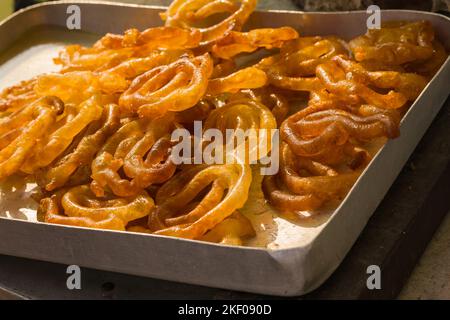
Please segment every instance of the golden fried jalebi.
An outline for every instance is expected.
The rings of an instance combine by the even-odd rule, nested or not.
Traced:
[[[88,71],[81,71],[79,72],[72,72],[63,74],[55,73],[43,75],[38,77],[36,85],[34,89],[39,96],[47,96],[52,95],[57,96],[66,103],[73,103],[78,104],[100,93],[111,96],[115,94],[125,91],[129,84],[128,81],[120,76],[113,73],[95,74]]]
[[[260,48],[264,48],[268,49],[279,48],[284,44],[284,42],[298,38],[298,32],[288,26],[274,29],[270,28],[252,30],[244,33],[233,31],[227,34],[224,38],[220,40],[213,46],[212,51],[215,56],[224,59],[229,59],[241,53],[250,53],[255,51]]]
[[[150,70],[163,65],[167,65],[179,59],[183,55],[188,53],[183,50],[165,50],[163,51],[153,51],[152,53],[145,57],[132,58],[121,63],[111,68],[106,69],[101,72],[105,74],[111,75],[111,79],[115,76],[119,76],[125,79],[133,79],[138,76]]]
[[[103,199],[96,198],[87,185],[82,185],[71,189],[63,195],[61,200],[62,214],[56,196],[41,200],[40,211],[45,217],[45,222],[74,226],[116,230],[125,230],[125,226],[131,221],[147,216],[155,204],[145,191],[133,197],[127,198],[120,198],[110,197]]]
[[[101,118],[103,109],[100,105],[99,96],[95,96],[80,105],[76,110],[76,115],[72,116],[68,115],[54,125],[57,126],[55,131],[51,132],[38,142],[34,150],[34,155],[28,158],[20,169],[26,173],[34,173],[37,169],[48,166],[68,148],[76,136],[93,122]]]
[[[422,76],[412,73],[407,73],[392,71],[367,71],[362,65],[350,60],[350,59],[343,56],[337,56],[332,59],[349,75],[351,75],[354,80],[357,76],[356,80],[363,84],[371,85],[377,88],[386,89],[395,89],[411,101],[415,100],[419,95],[427,84],[427,80]]]
[[[156,206],[149,215],[149,229],[157,234],[175,236],[184,238],[197,239],[203,236],[209,231],[244,205],[247,199],[252,176],[250,166],[241,163],[237,158],[237,164],[203,166],[195,166],[179,173],[160,188],[156,197]]]
[[[353,149],[351,155],[356,159],[352,159],[351,164],[345,171],[340,172],[333,168],[306,158],[295,156],[287,144],[283,144],[281,149],[280,162],[280,172],[278,176],[266,176],[263,182],[263,190],[270,203],[277,208],[281,210],[290,212],[307,211],[313,210],[318,208],[328,201],[343,198],[361,173],[368,160],[368,156],[367,152],[363,150]]]
[[[103,111],[103,115],[102,119],[95,122],[90,125],[82,139],[74,146],[74,150],[62,158],[55,164],[43,170],[39,175],[38,183],[46,190],[51,191],[67,184],[71,177],[76,174],[76,170],[85,170],[88,166],[90,171],[90,166],[95,156],[106,140],[110,136],[118,129],[120,119],[119,106],[112,104],[105,107]]]
[[[432,56],[428,59],[424,61],[419,61],[413,62],[408,65],[406,65],[406,69],[417,73],[430,78],[436,73],[443,64],[448,57],[446,50],[442,44],[436,40],[433,43],[433,52]]]
[[[5,118],[0,118],[0,180],[17,172],[28,158],[39,139],[43,136],[56,120],[56,116],[63,111],[64,105],[61,100],[55,97],[44,97]]]
[[[316,67],[320,64],[330,59],[338,54],[345,54],[347,51],[340,39],[331,37],[323,39],[319,37],[308,37],[306,38],[300,38],[291,42],[287,42],[281,49],[281,53],[277,55],[263,59],[257,66],[266,72],[270,83],[275,86],[291,90],[302,91],[311,91],[318,90],[323,87],[319,80],[314,76]]]
[[[130,151],[124,161],[124,170],[127,176],[134,179],[140,187],[141,186],[145,187],[155,183],[162,183],[168,180],[175,173],[176,167],[171,160],[170,155],[172,144],[168,135],[158,138],[158,135],[154,132],[150,130]]]
[[[29,104],[38,99],[38,97],[34,91],[34,87],[36,84],[36,78],[29,80],[23,81],[13,86],[4,89],[0,94],[0,112],[13,112],[22,108]]]
[[[222,38],[232,30],[240,30],[241,28],[257,5],[257,0],[174,0],[165,13],[161,13],[161,17],[165,22],[166,26],[173,26],[185,28],[198,28],[202,35],[200,46],[207,46]],[[230,13],[227,17],[218,23],[213,25],[205,26],[204,23],[207,18],[221,13]]]
[[[300,156],[306,157],[323,158],[324,154],[338,151],[340,147],[344,147],[350,138],[362,140],[369,140],[378,137],[396,138],[399,134],[399,125],[400,117],[395,115],[394,111],[387,113],[383,113],[380,109],[375,110],[379,113],[363,116],[353,114],[344,110],[334,109],[320,111],[314,112],[305,116],[301,113],[295,114],[287,119],[282,125],[280,134],[283,140],[287,142],[294,153]],[[327,161],[334,161],[328,157]]]
[[[106,66],[110,68],[128,59],[132,58],[135,54],[133,48],[124,48],[119,50],[107,49],[87,48],[80,45],[70,45],[65,48],[54,61],[57,65],[62,65],[63,68],[61,72],[64,73],[78,71],[89,71],[93,72]]]
[[[170,27],[162,27],[158,28],[151,28],[141,32],[135,29],[128,30],[124,35],[118,35],[108,34],[100,40],[92,47],[88,48],[77,45],[67,46],[64,51],[60,53],[59,58],[55,59],[55,63],[63,66],[62,73],[77,71],[84,71],[101,72],[112,68],[131,59],[143,58],[147,58],[160,49],[165,51],[169,50],[183,50],[195,47],[197,46],[201,38],[200,32],[196,30],[188,30]]]
[[[244,25],[255,8],[258,0],[175,0],[162,16],[165,26],[140,30],[132,28],[121,34],[107,34],[91,46],[69,45],[53,61],[62,68],[58,72],[43,74],[5,89],[0,94],[0,180],[24,178],[39,186],[40,212],[46,222],[66,225],[172,236],[241,246],[247,237],[255,236],[250,212],[260,200],[261,175],[268,174],[261,183],[265,198],[285,219],[297,216],[303,219],[334,208],[346,195],[380,146],[386,141],[398,137],[401,119],[448,56],[445,48],[436,38],[429,21],[385,22],[380,30],[373,29],[349,42],[335,36],[301,36],[291,27],[271,26],[265,21],[259,29],[244,29]],[[262,170],[253,182],[251,170],[268,169],[273,169],[278,171]],[[282,142],[278,141],[278,126]]]
[[[356,80],[358,79],[348,78],[346,73],[339,65],[336,61],[338,59],[334,59],[322,64],[317,67],[317,77],[320,79],[327,90],[337,95],[344,96],[356,95],[362,99],[368,104],[387,109],[396,109],[404,106],[407,101],[407,97],[400,93],[392,90],[385,94],[381,94],[372,89],[367,85]],[[377,84],[382,84],[380,80]]]
[[[349,45],[357,61],[374,60],[389,64],[398,65],[414,61],[427,59],[431,57],[433,53],[433,48],[432,44],[434,37],[434,31],[431,25],[428,21],[419,21],[415,22],[399,22],[383,24],[381,29],[369,29],[367,33],[350,41]]]
[[[244,159],[248,163],[263,158],[271,151],[272,139],[272,131],[277,128],[276,119],[269,109],[260,102],[256,100],[248,99],[243,99],[230,102],[220,108],[213,110],[205,121],[204,128],[206,130],[214,128],[220,130],[225,138],[227,135],[227,130],[232,130],[237,137],[233,137],[231,146],[233,151],[240,159]],[[247,135],[241,140],[239,134],[241,133]],[[249,130],[253,130],[253,132],[246,132]],[[254,149],[249,148],[254,147]]]
[[[223,78],[218,78],[210,80],[208,85],[207,94],[212,96],[217,95],[224,93],[235,93],[242,89],[246,89],[259,88],[265,86],[267,83],[267,77],[264,71],[254,67],[250,67],[248,68],[242,69],[234,73]]]
[[[91,187],[94,193],[98,196],[103,196],[107,186],[115,194],[119,196],[126,197],[133,195],[155,183],[160,183],[164,182],[174,174],[176,168],[170,158],[171,143],[167,136],[173,126],[173,117],[165,117],[153,122],[148,123],[142,120],[134,120],[125,124],[111,137],[107,141],[105,145],[100,149],[96,158],[92,164],[92,177],[93,181]],[[123,169],[126,175],[129,179],[120,177],[119,169]]]
[[[128,110],[138,112],[139,115],[151,118],[161,116],[170,111],[181,111],[193,107],[203,96],[207,89],[209,77],[211,76],[213,68],[212,61],[208,53],[194,58],[184,57],[169,65],[156,68],[151,70],[136,78],[131,84],[127,91],[124,92],[120,98],[119,102],[121,106]]]
[[[194,48],[198,46],[202,37],[200,31],[193,29],[185,29],[174,27],[157,27],[147,29],[141,32],[136,29],[130,29],[125,32],[124,35],[107,34],[94,45],[93,48],[98,49],[116,49],[114,50],[130,47],[140,47],[138,48],[134,48],[135,51],[142,51],[141,56],[146,52],[157,49],[170,49],[170,50]]]
[[[265,87],[257,89],[241,90],[241,93],[245,96],[249,97],[254,100],[259,100],[264,105],[268,107],[271,111],[277,122],[278,127],[286,118],[289,112],[289,103],[287,99],[284,95],[274,88],[270,86],[265,86]],[[236,100],[243,98],[240,95],[236,95]]]

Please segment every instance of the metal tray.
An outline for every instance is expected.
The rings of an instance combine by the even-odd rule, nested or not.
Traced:
[[[353,244],[449,94],[450,64],[449,58],[407,113],[401,124],[401,136],[382,147],[339,207],[326,216],[325,220],[309,225],[298,225],[273,216],[263,200],[254,202],[263,212],[253,218],[258,234],[257,240],[249,243],[247,247],[234,247],[160,236],[52,225],[37,222],[29,192],[32,186],[8,184],[0,187],[0,253],[10,255],[66,264],[73,264],[98,269],[201,285],[258,293],[286,296],[300,295],[312,291],[327,279],[340,263]],[[119,33],[130,27],[144,28],[161,25],[158,14],[163,8],[88,1],[65,1],[38,5],[19,12],[0,24],[0,89],[37,74],[54,70],[51,59],[65,43],[91,43],[96,37],[92,34]],[[254,12],[248,24],[248,28],[290,26],[298,29],[302,35],[324,35],[335,34],[347,39],[366,32],[366,12],[312,13],[277,11]],[[412,11],[390,10],[382,12],[382,20],[429,20],[435,27],[438,38],[450,49],[450,18],[436,14]],[[83,33],[66,30],[67,6],[75,3],[81,7]],[[255,186],[251,197],[260,197],[260,191]]]

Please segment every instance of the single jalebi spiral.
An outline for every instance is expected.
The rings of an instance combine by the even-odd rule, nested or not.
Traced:
[[[373,60],[392,65],[398,65],[410,62],[424,60],[430,58],[433,54],[433,49],[434,31],[431,25],[428,21],[418,21],[416,22],[394,22],[386,23],[379,29],[369,29],[367,33],[350,41],[349,45],[357,61],[362,61]]]
[[[342,169],[338,170],[334,168],[306,158],[296,156],[287,144],[283,144],[281,148],[280,163],[280,173],[275,176],[265,176],[263,183],[263,190],[267,198],[272,205],[283,212],[290,212],[311,211],[319,208],[325,203],[332,200],[340,200],[346,195],[368,162],[369,156],[365,150],[356,148],[351,148],[348,152],[352,159],[349,166],[344,170]]]
[[[153,118],[161,116],[170,111],[182,111],[193,107],[203,96],[207,90],[208,82],[213,70],[213,63],[208,53],[194,58],[184,57],[169,65],[158,67],[147,72],[136,78],[125,92],[121,96],[119,102],[120,106],[128,110],[136,112],[143,117]]]
[[[362,65],[355,62],[346,57],[340,55],[331,59],[335,62],[347,73],[347,78],[351,76],[354,81],[381,89],[393,89],[403,95],[410,101],[414,101],[419,95],[427,84],[426,78],[417,74],[404,72],[392,71],[368,71]]]
[[[321,81],[326,89],[330,92],[339,96],[348,96],[355,95],[364,101],[365,103],[373,105],[377,107],[388,109],[395,109],[403,107],[407,101],[407,97],[401,93],[392,90],[385,94],[379,93],[372,89],[367,85],[356,80],[356,79],[347,77],[346,73],[339,65],[336,61],[338,58],[319,65],[316,70],[317,76]]]
[[[248,163],[253,162],[264,157],[270,153],[272,146],[272,135],[277,127],[276,119],[270,110],[259,101],[250,99],[243,99],[230,102],[220,108],[213,110],[205,121],[204,126],[204,130],[213,129],[219,129],[227,143],[226,147],[225,156],[229,156],[238,157]],[[231,136],[227,136],[227,132],[234,132]]]
[[[132,197],[124,198],[119,198],[110,195],[106,198],[99,199],[93,194],[88,185],[82,185],[71,189],[59,196],[55,195],[41,200],[39,211],[44,217],[44,222],[66,225],[92,228],[116,230],[125,230],[126,225],[132,221],[147,216],[154,206],[154,200],[144,191]]]
[[[298,91],[313,91],[321,89],[323,85],[315,75],[315,70],[318,65],[326,61],[339,54],[345,54],[347,51],[342,40],[335,38],[305,37],[307,38],[300,38],[291,42],[287,42],[281,49],[280,54],[263,59],[255,66],[260,68],[266,72],[269,82],[274,86],[286,89]]]
[[[96,73],[102,73],[108,75],[112,79],[118,76],[126,80],[131,80],[144,73],[157,67],[170,64],[177,60],[184,55],[189,55],[190,53],[185,50],[167,50],[161,51],[153,51],[148,55],[144,57],[138,57],[129,59],[118,64],[111,68],[105,67],[102,71]],[[105,75],[104,79],[108,79]]]
[[[107,34],[94,44],[93,49],[101,50],[104,49],[111,49],[116,50],[124,48],[133,48],[134,51],[139,53],[138,56],[143,56],[143,54],[152,50],[173,50],[188,49],[197,47],[201,40],[201,33],[195,29],[180,28],[174,27],[167,26],[163,27],[159,27],[149,28],[141,32],[137,29],[128,29],[123,35]]]
[[[173,236],[194,239],[198,239],[204,235],[244,205],[247,200],[250,184],[252,179],[250,167],[236,159],[236,164],[230,164],[206,166],[200,165],[185,169],[176,175],[159,189],[156,196],[156,206],[149,215],[149,229],[156,234]]]
[[[36,78],[34,78],[29,80],[23,81],[13,86],[4,89],[0,94],[0,112],[13,112],[25,107],[29,104],[37,100],[38,98],[37,94],[33,91],[36,84]]]
[[[399,126],[400,118],[399,114],[394,111],[384,112],[380,109],[368,107],[361,109],[367,111],[364,114],[356,115],[344,110],[337,109],[321,110],[317,111],[313,106],[310,113],[300,112],[291,116],[282,124],[280,132],[281,138],[288,143],[293,152],[299,156],[325,161],[329,163],[334,163],[339,161],[341,153],[351,139],[355,139],[364,141],[380,137],[396,138],[399,134]]]
[[[51,126],[55,123],[57,115],[64,111],[64,105],[61,100],[55,97],[44,97],[13,113],[9,117],[0,118],[0,180],[1,180],[17,172],[28,159],[33,155],[34,149],[37,143],[47,132]]]
[[[108,137],[115,133],[120,124],[120,114],[118,105],[111,104],[106,106],[103,111],[102,119],[94,122],[89,126],[86,133],[73,147],[73,151],[64,156],[53,165],[42,170],[38,175],[38,182],[46,191],[51,191],[68,184],[72,177],[80,176],[84,172],[88,172],[88,179],[90,175],[90,166],[97,153],[101,148]]]
[[[143,120],[134,120],[127,123],[120,128],[115,134],[111,136],[100,150],[92,163],[92,179],[91,188],[97,196],[103,196],[106,188],[109,188],[112,192],[118,196],[125,197],[134,195],[154,183],[162,183],[169,179],[175,172],[176,167],[171,160],[171,150],[172,144],[168,135],[173,128],[173,116],[168,116],[149,123]],[[124,171],[126,178],[121,176],[119,172],[120,168]]]
[[[161,14],[161,18],[165,21],[166,26],[172,26],[186,28],[196,28],[201,32],[202,38],[200,46],[203,47],[214,44],[216,41],[221,39],[233,30],[240,30],[244,23],[245,23],[256,6],[258,0],[174,0],[169,7],[166,12]],[[203,26],[209,17],[221,13],[230,14],[219,23]]]
[[[24,172],[29,174],[34,173],[37,169],[45,167],[49,165],[62,154],[69,147],[76,136],[84,130],[92,123],[100,119],[103,112],[99,96],[94,96],[77,107],[73,109],[72,114],[68,114],[55,123],[54,127],[36,144],[33,156],[28,158],[20,169]]]
[[[241,53],[250,53],[255,51],[260,48],[270,49],[279,48],[287,41],[295,39],[299,36],[296,30],[289,27],[280,27],[282,28],[277,28],[255,29],[245,33],[233,31],[227,34],[224,38],[220,40],[213,46],[212,51],[215,56],[224,59],[229,59]]]

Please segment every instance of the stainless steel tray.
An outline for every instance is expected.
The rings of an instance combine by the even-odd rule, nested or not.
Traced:
[[[0,253],[10,255],[112,271],[201,285],[259,293],[288,296],[305,294],[322,284],[337,267],[351,247],[449,94],[450,64],[449,58],[402,120],[400,138],[390,141],[379,151],[338,209],[328,215],[325,220],[313,225],[296,225],[279,218],[274,218],[269,211],[256,217],[254,221],[259,235],[257,242],[249,243],[250,247],[233,247],[158,236],[60,226],[36,222],[34,209],[30,202],[27,186],[3,186],[0,191]],[[0,24],[0,89],[36,74],[54,70],[50,60],[65,43],[91,43],[95,38],[92,34],[117,33],[131,27],[145,28],[161,24],[158,14],[163,8],[87,1],[65,1],[35,6],[16,14]],[[366,32],[366,12],[315,13],[268,11],[254,13],[248,24],[248,28],[290,26],[297,28],[304,35],[322,35],[335,34],[348,39]],[[450,49],[450,19],[440,15],[422,12],[393,10],[382,12],[382,20],[429,20],[434,26],[440,39]],[[67,8],[72,3],[81,7],[83,33],[66,30]],[[260,190],[252,190],[252,196],[260,197]]]

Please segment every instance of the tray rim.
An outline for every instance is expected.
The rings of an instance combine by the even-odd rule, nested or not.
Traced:
[[[14,223],[37,224],[54,227],[62,229],[76,229],[81,232],[85,231],[94,232],[104,232],[112,234],[125,234],[130,236],[141,237],[141,236],[153,238],[167,239],[167,241],[177,241],[188,242],[192,245],[220,247],[232,250],[247,250],[265,252],[270,255],[274,253],[283,253],[311,247],[312,243],[323,234],[327,226],[339,213],[342,207],[350,196],[359,183],[376,159],[380,157],[384,149],[390,144],[392,140],[388,140],[375,154],[368,165],[363,171],[339,205],[325,222],[320,225],[321,229],[313,238],[302,244],[283,248],[274,248],[247,246],[233,246],[224,244],[207,242],[203,241],[152,234],[138,233],[126,231],[107,230],[73,226],[57,225],[36,221],[38,222],[9,218],[0,216],[0,222],[4,220],[11,221]],[[164,10],[168,7],[166,6],[126,3],[115,2],[100,0],[59,0],[57,1],[40,3],[27,7],[16,12],[0,22],[0,28],[8,22],[27,12],[37,10],[43,7],[48,7],[62,5],[92,4],[97,5],[103,5],[119,7],[152,9],[159,10]],[[330,12],[281,10],[271,9],[269,10],[255,10],[255,12],[264,13],[302,14],[325,15],[343,15],[357,13],[366,13],[366,10],[344,11]],[[435,79],[447,65],[450,65],[450,54],[447,59],[436,73],[430,80],[402,118],[400,128],[413,110],[415,105],[428,90],[433,83]],[[415,10],[393,9],[382,10],[382,12],[414,13],[424,15],[436,16],[445,20],[450,24],[450,18],[442,14],[431,12]],[[58,26],[50,23],[51,24],[42,24],[39,26]]]
[[[1,21],[0,22],[0,27],[5,22],[24,12],[33,10],[40,7],[51,6],[63,4],[91,4],[106,5],[122,7],[131,7],[142,8],[161,9],[163,10],[168,8],[168,6],[145,4],[140,4],[117,2],[102,0],[56,0],[58,1],[38,3],[19,10],[15,12]],[[288,10],[280,9],[258,9],[253,12],[281,13],[296,14],[308,14],[331,15],[344,15],[350,13],[358,13],[367,12],[363,10],[329,11],[330,12],[316,11]],[[406,9],[381,9],[381,12],[406,12],[438,16],[447,20],[450,22],[450,17],[446,16],[446,15],[434,12]]]

